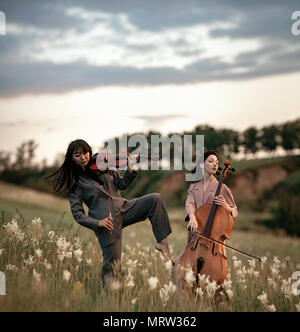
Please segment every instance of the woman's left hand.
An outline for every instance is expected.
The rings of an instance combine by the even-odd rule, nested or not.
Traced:
[[[225,199],[222,195],[221,195],[214,197],[214,202],[218,205],[222,206],[228,213],[231,213],[231,209],[229,205],[227,203]]]

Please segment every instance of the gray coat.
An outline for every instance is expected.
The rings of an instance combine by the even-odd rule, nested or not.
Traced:
[[[137,171],[130,172],[127,170],[122,178],[117,171],[112,171],[108,178],[108,174],[106,173],[97,176],[104,182],[104,186],[93,179],[79,176],[78,182],[74,190],[68,196],[73,217],[79,224],[93,230],[98,238],[98,239],[102,248],[114,242],[120,237],[120,233],[122,229],[122,222],[120,216],[121,212],[125,212],[135,204],[135,199],[129,201],[121,197],[119,190],[125,189],[130,185],[137,175]],[[98,225],[99,220],[109,217],[110,211],[114,220],[114,229],[112,233],[104,228],[99,228]],[[84,202],[88,208],[88,215],[86,215],[82,204]],[[109,179],[109,194],[108,191],[108,181]],[[111,206],[111,211],[109,210],[109,206]],[[127,202],[126,206],[123,205]]]

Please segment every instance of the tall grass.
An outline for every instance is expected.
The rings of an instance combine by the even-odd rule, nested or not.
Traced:
[[[102,289],[100,280],[101,262],[100,248],[95,236],[84,240],[76,229],[64,229],[60,223],[52,229],[46,228],[40,218],[36,218],[29,222],[18,220],[7,222],[2,218],[0,229],[0,270],[6,274],[6,295],[0,296],[0,311],[102,311],[106,312],[121,311],[139,311],[150,312],[177,311],[181,312],[200,311],[300,311],[300,297],[292,295],[292,274],[298,266],[289,259],[265,256],[262,265],[252,260],[247,261],[231,255],[229,260],[227,277],[221,289],[204,276],[200,276],[199,285],[195,288],[192,274],[188,268],[179,272],[187,283],[187,288],[183,291],[172,282],[171,263],[140,238],[135,238],[134,230],[128,230],[127,235],[134,241],[125,243],[123,248],[121,274],[110,284],[106,290]],[[174,253],[174,246],[170,245]]]

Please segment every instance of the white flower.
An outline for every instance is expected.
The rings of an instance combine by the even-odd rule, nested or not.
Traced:
[[[29,255],[29,259],[28,260],[24,260],[24,263],[27,265],[32,265],[34,262],[33,258],[34,260],[34,256]]]
[[[135,304],[137,299],[138,298],[135,298],[131,300],[131,304]]]
[[[32,224],[37,224],[41,225],[42,221],[39,217],[37,218],[32,219],[31,223],[32,221]]]
[[[14,271],[18,271],[18,269],[15,265],[9,264],[7,266],[6,264],[6,269],[9,270]]]
[[[134,287],[135,284],[134,283],[133,279],[129,279],[127,283],[126,282],[126,287]]]
[[[0,255],[1,257],[3,250],[4,252],[4,249],[0,249]]]
[[[46,269],[50,270],[48,269],[51,269],[51,264],[46,260],[48,259],[45,259],[43,265],[44,263],[44,267],[45,265]]]
[[[268,284],[274,288],[275,291],[277,288],[277,283],[271,278],[267,278],[267,280]]]
[[[156,277],[152,277],[152,276],[148,278],[148,284],[150,288],[150,290],[154,290],[157,286],[158,282],[158,278]]]
[[[81,262],[82,260],[82,250],[80,249],[78,249],[73,252],[75,259],[76,257],[77,262]]]
[[[63,273],[63,278],[67,283],[69,281],[71,274],[68,270],[64,270]]]
[[[72,251],[68,251],[65,255],[66,258],[71,259],[73,254],[73,252]]]
[[[292,281],[290,277],[288,280],[282,280],[282,283],[281,290],[286,298],[290,299],[292,296]]]
[[[255,268],[256,264],[256,263],[255,259],[251,259],[253,260],[248,260],[248,262],[250,266],[250,267]]]
[[[14,219],[12,219],[11,222],[10,222],[3,226],[9,234],[13,236],[19,241],[23,241],[25,236],[23,232],[20,230],[16,220]]]
[[[196,290],[196,298],[198,296],[202,297],[204,294],[204,293],[201,287],[197,287]]]
[[[121,287],[121,282],[117,280],[113,280],[110,285],[110,288],[113,290],[119,290]]]
[[[275,305],[268,305],[267,307],[268,311],[272,312],[276,312],[276,308]]]
[[[33,276],[37,282],[40,282],[41,278],[41,274],[36,272],[35,268],[33,271]]]
[[[39,259],[42,255],[42,250],[40,249],[36,249],[35,252],[36,255]]]
[[[89,264],[89,267],[92,263],[92,259],[91,258],[89,259],[85,259],[85,260],[88,266]]]
[[[166,269],[167,270],[171,270],[172,268],[172,262],[173,261],[169,260],[168,261],[164,263],[164,265]]]
[[[264,305],[266,305],[268,302],[267,295],[264,291],[262,294],[257,297],[260,302]]]
[[[214,282],[209,282],[206,287],[208,297],[210,297],[210,298],[214,296],[216,291],[220,286],[217,285],[216,281],[212,281]]]
[[[194,275],[194,273],[192,269],[190,268],[186,271],[185,275],[185,279],[188,285],[191,285],[196,279]]]
[[[50,231],[49,230],[48,235],[50,239],[51,240],[54,238],[55,232],[54,231]],[[51,241],[51,242],[52,242],[53,241]]]

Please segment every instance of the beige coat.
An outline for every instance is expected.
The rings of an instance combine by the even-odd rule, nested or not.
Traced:
[[[188,193],[185,205],[185,221],[189,221],[189,215],[191,212],[195,214],[198,208],[206,204],[212,204],[214,197],[218,184],[218,180],[214,177],[209,183],[204,193],[203,190],[203,180],[195,183],[191,184],[188,190]],[[222,184],[220,195],[222,195],[231,208],[233,208],[232,214],[234,218],[238,215],[237,207],[234,200],[231,190],[224,184]]]

